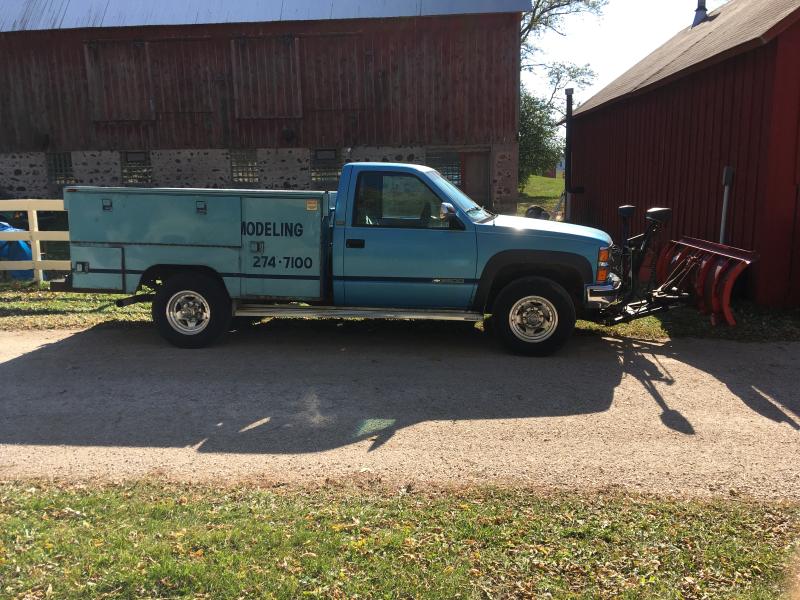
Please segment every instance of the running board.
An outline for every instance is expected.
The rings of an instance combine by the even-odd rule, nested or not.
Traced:
[[[282,305],[241,304],[235,308],[234,315],[238,317],[272,317],[295,318],[333,318],[378,319],[400,319],[423,320],[455,321],[478,322],[485,318],[482,313],[452,310],[430,309],[400,309],[345,307]]]

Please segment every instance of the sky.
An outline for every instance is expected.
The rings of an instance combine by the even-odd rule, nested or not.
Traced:
[[[542,62],[570,62],[582,65],[589,63],[598,76],[593,86],[585,89],[576,88],[575,97],[577,103],[583,103],[681,30],[691,25],[698,0],[611,0],[601,16],[574,16],[565,21],[562,27],[565,36],[550,31],[534,42],[541,50]],[[522,80],[526,87],[535,93],[542,95],[551,93],[545,79],[524,72]],[[707,0],[708,11],[723,5],[726,0]]]

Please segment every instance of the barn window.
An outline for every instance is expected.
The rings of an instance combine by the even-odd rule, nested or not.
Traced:
[[[337,149],[318,149],[313,151],[311,163],[311,177],[313,188],[329,191],[336,190],[338,186],[338,182],[341,175],[342,163],[340,154]]]
[[[70,152],[64,152],[60,153],[51,153],[47,154],[47,160],[48,178],[50,183],[56,185],[71,185],[77,183],[73,170],[72,157]]]
[[[246,184],[258,184],[260,181],[260,173],[258,163],[256,150],[231,150],[230,154],[231,166],[231,174],[232,182]]]
[[[132,186],[142,186],[152,184],[152,167],[149,152],[134,151],[136,152],[122,152],[121,168],[123,185]]]
[[[461,155],[457,152],[438,151],[434,152],[429,151],[426,155],[426,161],[427,165],[437,170],[447,179],[455,185],[463,188],[462,167]]]

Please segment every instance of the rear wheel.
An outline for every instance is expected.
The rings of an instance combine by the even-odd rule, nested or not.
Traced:
[[[562,286],[551,280],[539,277],[527,277],[508,284],[499,294],[493,305],[492,326],[501,341],[511,351],[520,354],[534,356],[545,356],[553,353],[563,345],[574,330],[576,315],[574,304],[570,296]]]
[[[231,321],[231,301],[223,285],[216,279],[203,273],[184,272],[170,277],[159,289],[153,304],[153,319],[160,334],[173,345],[184,348],[200,348],[213,342],[222,334],[227,331]]]

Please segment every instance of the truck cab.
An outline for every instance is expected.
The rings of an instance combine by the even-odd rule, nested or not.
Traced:
[[[73,269],[68,284],[73,289],[132,293],[149,290],[121,302],[152,301],[154,322],[167,340],[182,347],[205,346],[229,329],[232,317],[297,316],[434,319],[478,321],[490,318],[501,340],[514,352],[537,355],[553,353],[570,336],[578,313],[599,309],[613,301],[620,282],[609,272],[611,238],[602,231],[576,225],[494,214],[476,203],[434,169],[419,165],[384,163],[352,163],[344,166],[337,193],[251,190],[156,190],[74,187],[64,191],[70,218]]]

